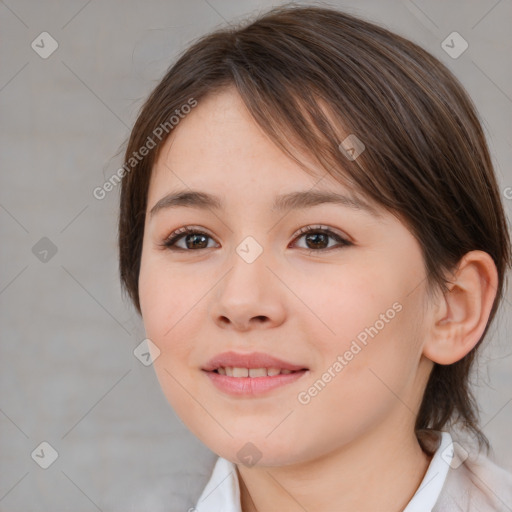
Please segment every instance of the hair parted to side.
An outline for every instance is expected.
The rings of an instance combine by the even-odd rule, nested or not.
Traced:
[[[308,171],[297,156],[298,147],[320,163],[330,175],[356,192],[377,202],[404,222],[421,245],[429,287],[446,290],[446,273],[453,270],[464,254],[472,250],[483,250],[491,255],[497,267],[499,284],[488,324],[477,347],[461,360],[451,365],[434,365],[416,422],[416,431],[429,428],[438,430],[453,421],[475,434],[481,444],[489,444],[478,426],[478,411],[469,384],[469,374],[476,350],[485,336],[501,302],[511,255],[508,228],[486,141],[473,104],[459,82],[445,66],[417,45],[372,23],[330,8],[286,5],[276,8],[250,22],[216,31],[197,40],[168,71],[143,105],[131,133],[125,154],[125,162],[152,137],[153,132],[192,98],[199,102],[204,96],[227,87],[235,87],[254,119],[279,147]],[[152,168],[166,137],[162,137],[153,149],[124,176],[121,187],[118,241],[121,284],[140,314],[138,283],[148,188]],[[339,143],[353,133],[364,143],[366,150],[353,162],[340,151]]]

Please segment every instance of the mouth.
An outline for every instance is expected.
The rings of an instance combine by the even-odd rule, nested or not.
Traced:
[[[273,377],[279,375],[285,375],[293,373],[302,372],[307,370],[307,367],[300,370],[291,370],[283,368],[272,367],[266,368],[264,367],[258,368],[232,367],[226,366],[228,367],[220,367],[212,371],[220,375],[225,375],[229,377],[240,378],[249,377],[253,378],[262,377]]]
[[[218,389],[228,394],[238,396],[252,396],[266,394],[275,389],[294,382],[309,373],[309,368],[287,362],[264,353],[258,353],[242,354],[228,351],[213,358],[201,369]]]

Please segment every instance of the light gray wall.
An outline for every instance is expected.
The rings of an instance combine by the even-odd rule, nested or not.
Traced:
[[[120,295],[116,249],[118,190],[110,192],[104,200],[96,200],[91,193],[118,169],[122,160],[115,154],[127,135],[142,102],[186,43],[219,25],[273,5],[270,1],[244,0],[138,1],[7,1],[0,3],[0,71],[1,167],[0,180],[1,260],[0,289],[1,350],[0,367],[0,512],[49,511],[185,511],[193,505],[209,475],[215,456],[189,433],[165,401],[151,367],[144,367],[131,353],[145,336],[140,319]],[[440,1],[348,0],[328,3],[382,24],[424,46],[450,67],[470,92],[483,119],[503,192],[512,185],[510,116],[512,111],[511,70],[510,0]],[[489,349],[485,352],[477,379],[484,427],[501,464],[512,470],[512,447],[509,434],[512,421],[512,362],[509,332],[512,296],[509,292]],[[458,31],[470,46],[458,59],[451,58],[440,45],[451,32]],[[50,468],[43,470],[34,460],[50,460],[50,448],[37,448],[45,440],[59,453]],[[40,33],[47,32],[59,43],[55,52],[44,59],[30,46],[34,40],[39,53],[51,51],[51,41]],[[512,199],[506,199],[506,209],[510,216]]]

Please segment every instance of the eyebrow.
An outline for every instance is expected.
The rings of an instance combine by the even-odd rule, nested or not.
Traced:
[[[376,209],[361,199],[333,192],[314,191],[309,190],[307,191],[298,191],[277,196],[272,206],[272,210],[280,212],[308,208],[323,204],[336,204],[345,206],[355,210],[361,210],[379,218],[380,215]],[[154,216],[160,211],[171,208],[184,207],[202,209],[211,209],[219,211],[224,211],[224,207],[221,199],[217,196],[208,193],[192,190],[184,190],[167,194],[158,201],[150,210],[150,217]]]

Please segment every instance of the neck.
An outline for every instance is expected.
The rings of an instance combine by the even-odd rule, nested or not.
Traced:
[[[368,432],[352,442],[318,458],[297,464],[277,467],[249,467],[237,465],[240,484],[242,512],[275,512],[285,510],[292,512],[303,512],[307,510],[342,510],[348,512],[378,511],[383,512],[398,512],[403,510],[419,486],[427,470],[431,457],[424,453],[410,425],[400,428],[395,424],[386,429]]]

